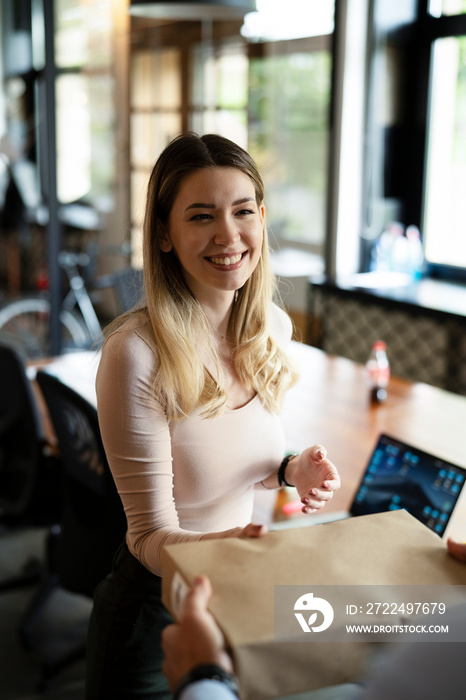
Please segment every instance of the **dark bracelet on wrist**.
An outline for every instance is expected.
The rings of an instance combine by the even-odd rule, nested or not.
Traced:
[[[223,683],[239,698],[239,686],[235,675],[227,672],[221,667],[215,664],[204,664],[195,667],[182,678],[176,689],[173,696],[173,700],[178,700],[182,692],[189,684],[206,679],[215,680]]]
[[[289,461],[299,455],[296,453],[292,453],[286,456],[285,456],[280,465],[277,476],[278,476],[278,481],[280,488],[284,485],[291,487],[295,486],[286,481],[285,476],[285,471],[288,465]]]

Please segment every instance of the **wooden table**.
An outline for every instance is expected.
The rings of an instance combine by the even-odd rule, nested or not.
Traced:
[[[385,432],[410,444],[466,468],[466,398],[429,385],[391,377],[386,403],[372,406],[369,401],[364,367],[344,358],[330,356],[319,349],[293,341],[291,351],[301,374],[300,382],[288,392],[283,409],[282,418],[289,450],[298,452],[313,444],[320,443],[326,447],[330,458],[338,468],[342,477],[342,486],[326,509],[331,510],[348,509],[379,434]],[[462,538],[466,539],[466,520]]]
[[[464,436],[466,429],[466,398],[428,385],[392,377],[388,389],[388,399],[383,405],[370,406],[364,367],[348,359],[330,356],[318,349],[301,343],[291,342],[291,353],[300,372],[300,381],[287,393],[282,414],[288,450],[299,452],[312,444],[321,443],[327,448],[329,457],[338,468],[342,477],[342,486],[326,508],[327,512],[348,509],[379,434],[385,432],[410,444],[466,468],[466,448]],[[99,353],[89,352],[66,355],[48,364],[47,369],[95,404],[95,376],[99,360]],[[461,537],[466,540],[466,487],[464,497],[464,519],[460,523]],[[273,510],[270,500],[272,493],[265,507]]]

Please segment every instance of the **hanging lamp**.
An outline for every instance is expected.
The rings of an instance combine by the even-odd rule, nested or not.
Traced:
[[[132,15],[162,19],[197,20],[221,20],[242,19],[247,13],[256,11],[256,4],[255,0],[171,0],[131,0],[129,11]]]

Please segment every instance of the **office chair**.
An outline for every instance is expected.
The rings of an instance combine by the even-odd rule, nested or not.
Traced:
[[[0,342],[0,527],[4,532],[36,526],[52,529],[59,520],[61,510],[59,482],[59,459],[52,452],[44,434],[41,417],[31,384],[26,373],[25,361],[17,347]],[[27,561],[21,573],[6,580],[0,581],[0,591],[7,591],[36,583],[41,576],[42,564],[37,558]]]
[[[111,570],[114,553],[123,540],[126,529],[126,520],[122,504],[114,483],[106,458],[100,434],[96,409],[81,396],[54,377],[40,370],[37,374],[37,381],[48,408],[57,438],[62,460],[62,506],[61,531],[55,571],[50,572],[52,576],[57,576],[57,584],[68,591],[92,597],[96,586]],[[85,642],[80,647],[64,657],[44,666],[43,682],[45,683],[71,662],[85,656]]]

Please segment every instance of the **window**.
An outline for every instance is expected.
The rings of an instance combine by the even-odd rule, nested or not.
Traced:
[[[466,279],[466,238],[464,234],[464,223],[466,212],[464,193],[466,186],[466,132],[464,127],[466,115],[466,2],[462,0],[431,0],[428,7],[431,17],[426,21],[424,34],[429,58],[429,81],[426,87],[427,98],[426,119],[425,168],[423,175],[424,186],[421,213],[421,225],[424,232],[424,250],[429,272],[438,277]]]
[[[327,169],[329,126],[329,109],[331,70],[331,58],[329,42],[321,39],[305,39],[264,45],[262,57],[252,59],[250,64],[249,125],[249,148],[264,176],[267,195],[267,221],[273,239],[283,242],[304,243],[322,256],[325,233],[325,218],[327,187]]]
[[[232,39],[215,46],[208,42],[196,45],[192,50],[192,70],[190,128],[197,133],[219,133],[233,140],[244,148],[248,148],[248,120],[247,116],[248,100],[248,61],[245,42]]]
[[[464,234],[466,172],[466,0],[429,0],[419,3],[406,3],[396,16],[384,14],[383,9],[387,7],[382,0],[376,0],[373,29],[372,80],[370,87],[367,131],[369,147],[366,161],[367,193],[365,200],[365,244],[376,242],[382,231],[391,229],[407,233],[411,224],[419,228],[422,236],[425,275],[453,280],[466,280],[466,238]],[[364,260],[363,269],[367,270],[372,261],[369,253]],[[376,120],[377,111],[389,114],[390,118]]]
[[[425,256],[429,263],[466,268],[466,238],[465,234],[466,202],[464,195],[466,188],[466,37],[449,37],[436,40],[433,47],[429,127],[428,131],[426,181],[424,214]]]
[[[257,0],[258,13],[246,16],[242,32],[249,39],[249,150],[257,162],[264,178],[266,189],[267,218],[272,246],[287,248],[290,244],[316,254],[322,261],[326,228],[326,221],[330,99],[332,66],[331,55],[331,40],[334,22],[334,0],[310,3],[305,0],[289,0],[286,13],[280,0]]]
[[[442,15],[449,16],[461,14],[466,12],[466,0],[430,0],[429,10],[430,14],[437,17]]]
[[[217,132],[245,147],[257,161],[266,185],[267,218],[273,244],[295,244],[317,254],[320,263],[323,257],[326,222],[326,211],[331,71],[331,37],[333,30],[334,0],[326,0],[309,6],[308,0],[289,0],[288,12],[283,14],[283,4],[277,0],[257,0],[258,12],[247,15],[243,23],[191,22],[174,22],[165,27],[152,23],[140,28],[134,23],[131,81],[131,125],[132,215],[135,238],[140,238],[144,191],[152,163],[171,137],[186,129],[200,133]],[[176,104],[163,105],[150,96],[155,93],[176,96]],[[162,75],[173,84],[162,91],[159,85]]]
[[[112,71],[113,58],[111,0],[55,0],[55,35],[57,76],[56,87],[57,154],[57,179],[58,199],[63,203],[84,199],[98,208],[107,211],[112,208],[114,196],[115,142],[114,135],[114,77]]]
[[[142,266],[142,230],[147,183],[154,162],[167,143],[182,131],[181,102],[181,53],[176,47],[137,50],[133,54],[131,60],[130,85],[130,113],[131,209],[133,256],[133,265]]]

